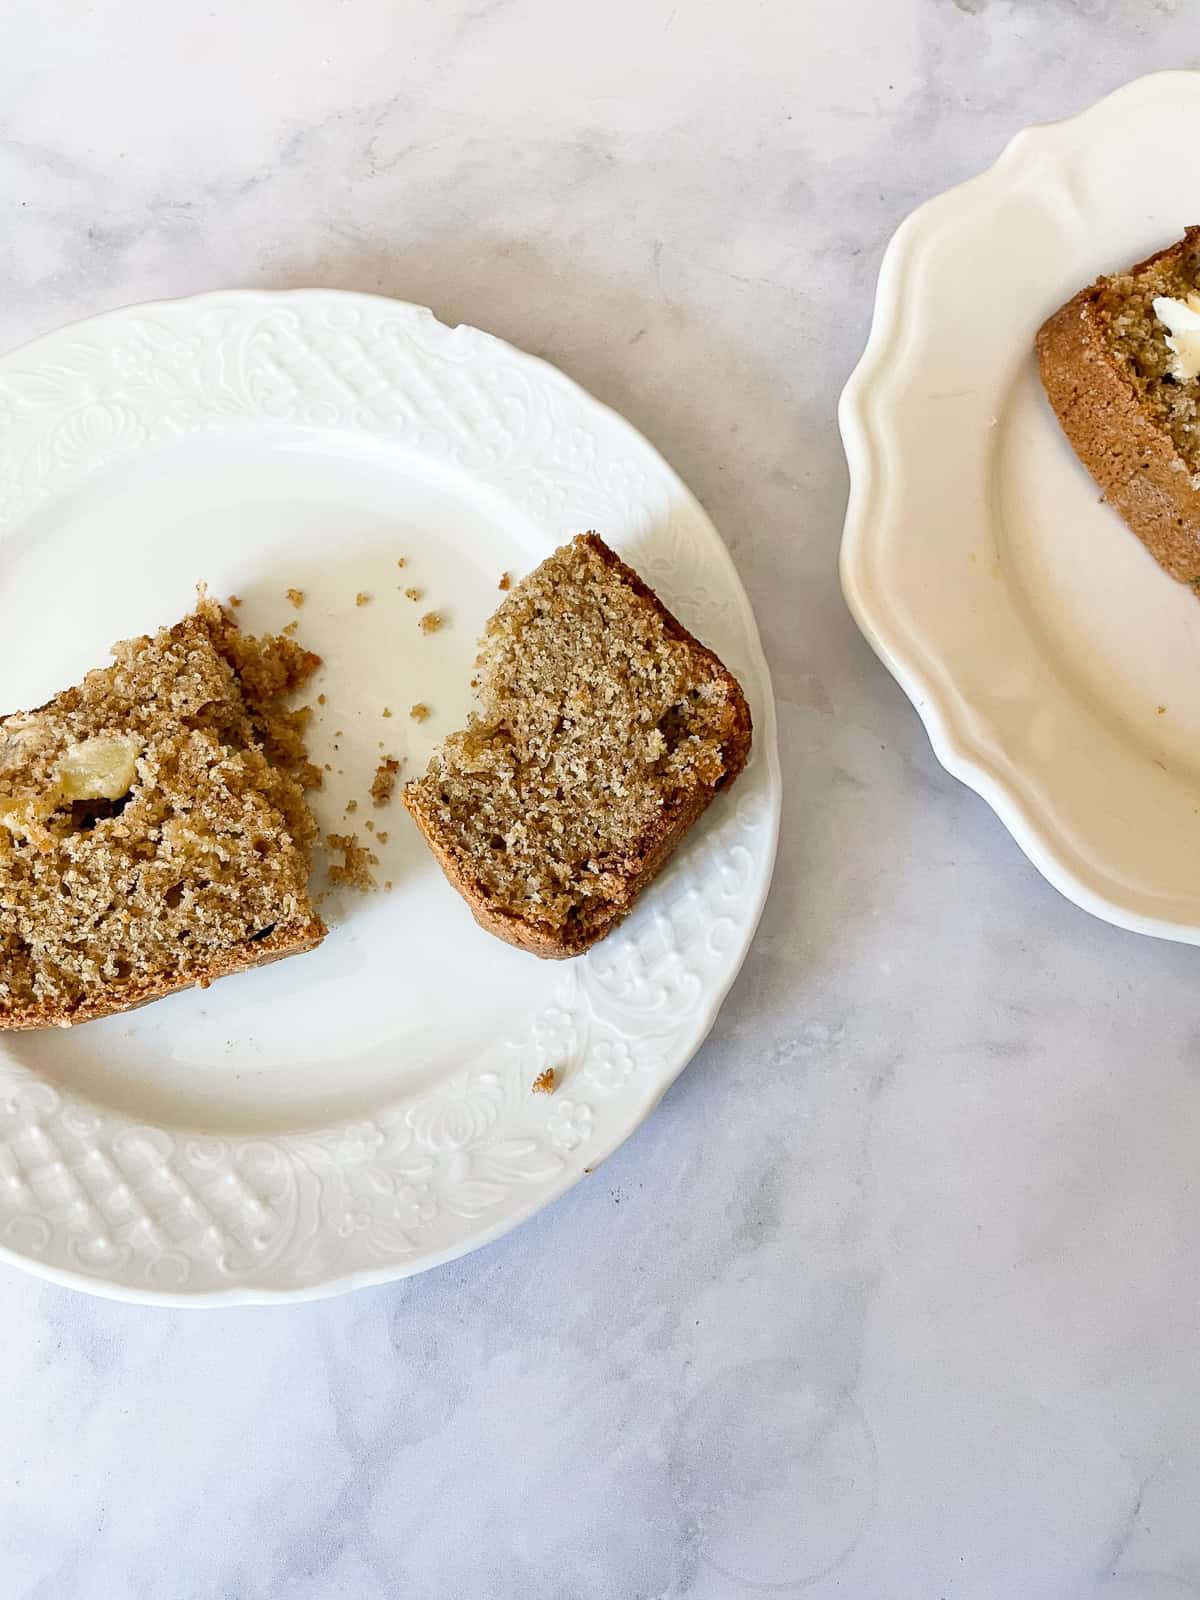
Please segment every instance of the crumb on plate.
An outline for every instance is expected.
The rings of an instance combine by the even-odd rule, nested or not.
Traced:
[[[329,873],[331,881],[365,893],[376,886],[370,870],[372,866],[378,865],[377,857],[369,850],[360,845],[356,834],[332,834],[326,835],[326,842],[332,849],[341,853],[343,858],[342,862],[330,864]]]
[[[290,588],[286,590],[286,597],[294,607],[298,609],[303,605],[305,598],[304,591],[297,588]]]
[[[355,597],[355,603],[357,607],[362,607],[369,603],[371,596],[365,592],[359,591]]]
[[[443,617],[436,611],[425,613],[420,619],[420,627],[423,633],[431,633],[439,630],[443,625]]]
[[[557,1085],[557,1073],[554,1067],[547,1067],[537,1075],[532,1084],[532,1093],[553,1094]]]
[[[429,717],[430,713],[429,707],[424,702],[418,702],[411,707],[410,712],[410,717],[415,721],[419,723],[423,722]]]
[[[395,757],[385,757],[378,767],[370,789],[371,797],[375,806],[379,807],[389,803],[393,796],[401,763]]]
[[[502,591],[506,591],[511,588],[512,580],[511,575],[508,571],[504,571],[501,576],[497,587]]]
[[[406,597],[413,602],[418,601],[422,596],[423,591],[417,587],[410,586],[404,590]]]

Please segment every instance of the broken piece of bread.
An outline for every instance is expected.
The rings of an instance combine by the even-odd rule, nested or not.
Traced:
[[[302,791],[320,777],[308,763],[302,733],[306,713],[286,711],[282,700],[313,673],[320,660],[287,637],[246,637],[217,603],[202,596],[196,611],[172,628],[118,644],[113,665],[96,670],[36,711],[0,718],[0,1030],[82,1023],[317,946],[327,930],[308,899],[309,851],[317,832]]]
[[[478,660],[479,707],[466,729],[451,735],[434,755],[425,775],[405,787],[404,800],[450,880],[486,930],[541,957],[564,958],[584,952],[620,922],[716,794],[737,778],[750,752],[752,719],[742,690],[729,671],[674,618],[644,582],[593,533],[562,547],[512,589],[486,627]]]

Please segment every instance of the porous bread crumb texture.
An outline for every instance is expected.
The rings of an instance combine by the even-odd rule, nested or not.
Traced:
[[[1096,316],[1118,361],[1138,391],[1146,411],[1170,436],[1192,475],[1200,474],[1200,380],[1179,381],[1172,373],[1172,352],[1167,343],[1168,330],[1154,313],[1153,302],[1158,296],[1182,299],[1200,289],[1200,232],[1190,233],[1185,248],[1150,261],[1136,270],[1100,280],[1094,302]]]
[[[216,602],[202,596],[196,612],[173,627],[116,645],[113,665],[94,671],[39,710],[0,718],[0,1026],[36,1026],[99,1015],[137,1000],[316,943],[325,932],[307,896],[311,849],[317,832],[302,791],[321,776],[308,762],[302,735],[308,711],[287,711],[282,699],[311,676],[320,660],[287,637],[246,637]],[[123,774],[111,758],[123,751],[129,762]]]
[[[750,745],[750,718],[740,687],[712,653],[696,642],[595,535],[583,535],[558,551],[511,591],[487,626],[478,657],[478,711],[434,753],[426,775],[406,788],[405,800],[467,897],[528,931],[528,947],[560,954],[584,948],[623,915],[673,844],[674,825],[698,815],[715,791],[740,772]]]
[[[430,714],[429,708],[424,702],[419,702],[410,707],[410,718],[420,724],[429,718]]]
[[[375,880],[370,869],[378,864],[378,859],[372,851],[361,844],[356,833],[342,834],[331,833],[326,836],[326,844],[342,855],[342,861],[333,863],[329,866],[329,877],[332,882],[365,893],[375,888]]]
[[[305,595],[303,591],[293,587],[286,590],[286,597],[295,608],[299,608],[304,604]]]
[[[557,1073],[555,1068],[547,1067],[541,1071],[533,1081],[531,1088],[533,1093],[552,1094],[557,1086]]]
[[[407,598],[411,601],[418,601],[422,596],[423,591],[417,587],[407,587],[404,591]]]
[[[420,619],[420,627],[423,633],[430,633],[438,631],[443,625],[444,620],[440,613],[433,611],[423,615]]]
[[[400,768],[399,760],[392,757],[387,757],[379,764],[370,788],[370,795],[375,806],[380,807],[389,803],[393,797]]]

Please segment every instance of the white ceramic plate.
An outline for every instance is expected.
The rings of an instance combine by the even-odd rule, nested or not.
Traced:
[[[1046,878],[1082,907],[1125,928],[1200,943],[1200,604],[1163,573],[1108,506],[1072,452],[1040,390],[1031,345],[1042,319],[1098,274],[1132,264],[1200,220],[1200,73],[1172,73],[1138,80],[1072,121],[1022,132],[988,173],[922,207],[899,228],[884,258],[869,345],[842,398],[840,420],[853,481],[842,550],[843,591],[862,630],[914,702],[943,765],[986,798]]]
[[[299,1298],[410,1274],[492,1239],[554,1198],[612,1151],[649,1112],[703,1039],[747,949],[769,886],[781,791],[770,686],[748,603],[719,537],[693,497],[641,436],[551,368],[471,328],[446,328],[426,310],[364,295],[225,293],[113,313],[49,336],[0,361],[0,696],[5,710],[36,705],[105,659],[109,644],[183,615],[201,578],[219,595],[240,594],[243,626],[277,628],[294,618],[283,591],[303,588],[302,638],[326,658],[311,753],[334,768],[315,805],[324,828],[363,826],[369,784],[382,750],[402,756],[410,776],[467,710],[474,645],[505,571],[520,575],[573,532],[596,527],[727,662],[746,686],[756,724],[753,760],[618,933],[576,962],[543,964],[482,934],[436,867],[399,802],[373,815],[388,841],[375,846],[391,893],[333,896],[323,907],[332,932],[319,951],[75,1030],[0,1036],[0,1252],[49,1277],[107,1294],[174,1303]],[[562,1081],[551,1097],[529,1091],[547,1065]],[[442,632],[422,634],[417,617],[435,607],[447,618]],[[434,709],[422,726],[407,715],[417,700]]]

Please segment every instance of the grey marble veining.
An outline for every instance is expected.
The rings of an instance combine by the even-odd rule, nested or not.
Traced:
[[[984,805],[939,770],[915,716],[853,630],[835,583],[845,476],[833,418],[837,393],[863,342],[882,245],[912,204],[981,168],[1024,123],[1070,113],[1141,71],[1200,64],[1200,15],[1190,0],[626,0],[586,8],[551,0],[211,0],[203,7],[9,0],[0,52],[0,346],[109,306],[223,285],[328,285],[396,293],[545,354],[644,429],[692,484],[725,534],[756,605],[778,692],[787,801],[777,877],[757,943],[708,1043],[650,1122],[592,1179],[516,1234],[458,1264],[398,1286],[288,1310],[176,1314],[94,1302],[4,1270],[0,1383],[0,1593],[8,1600],[382,1600],[400,1596],[559,1600],[735,1600],[764,1591],[875,1600],[1173,1600],[1200,1595],[1200,1403],[1196,1282],[1200,1248],[1200,1060],[1194,954],[1093,923],[1040,881]]]

